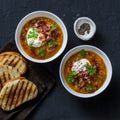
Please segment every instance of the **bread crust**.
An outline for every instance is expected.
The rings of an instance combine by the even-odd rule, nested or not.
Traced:
[[[6,82],[2,89],[0,93],[0,107],[5,111],[9,111],[14,109],[24,103],[35,98],[36,96],[37,98],[38,91],[37,86],[32,82],[23,77],[19,77],[15,79],[13,79],[11,80]]]
[[[6,82],[14,78],[20,77],[20,73],[17,71],[18,70],[14,68],[14,67],[6,65],[0,65],[0,92],[2,88]]]
[[[21,75],[25,74],[27,70],[27,64],[25,60],[19,53],[10,51],[11,52],[4,52],[0,54],[0,65],[8,65],[14,67],[19,71]]]

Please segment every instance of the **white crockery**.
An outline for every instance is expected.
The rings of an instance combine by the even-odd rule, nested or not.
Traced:
[[[87,17],[81,17],[77,19],[74,23],[74,31],[77,37],[81,39],[82,40],[87,41],[91,39],[94,35],[96,31],[96,26],[93,20]],[[82,35],[78,33],[78,30],[83,23],[88,23],[90,26],[90,33],[88,34]]]
[[[37,11],[30,13],[23,18],[22,19],[19,23],[16,29],[15,34],[15,41],[18,49],[23,56],[27,59],[33,62],[38,63],[46,63],[52,61],[62,54],[62,53],[64,50],[67,44],[68,37],[67,30],[64,24],[60,18],[54,14],[50,12],[46,11]],[[40,60],[33,58],[26,54],[26,53],[22,48],[20,44],[20,34],[23,27],[28,21],[32,19],[38,17],[42,17],[40,16],[45,17],[47,17],[52,19],[53,20],[61,27],[63,34],[63,42],[62,46],[58,52],[53,56],[50,58],[44,60]]]
[[[95,96],[99,94],[105,90],[109,84],[111,80],[112,74],[112,66],[110,61],[106,54],[101,50],[98,48],[93,46],[87,45],[81,45],[76,47],[75,47],[66,53],[61,62],[59,72],[60,78],[63,85],[66,90],[73,95],[79,97],[83,98],[87,98]],[[83,50],[81,49],[88,50],[92,51],[96,53],[100,56],[101,56],[105,63],[107,68],[107,77],[105,81],[101,87],[96,91],[92,93],[86,94],[79,93],[73,90],[68,86],[66,81],[64,77],[64,67],[67,60],[74,54],[80,51],[81,50]]]

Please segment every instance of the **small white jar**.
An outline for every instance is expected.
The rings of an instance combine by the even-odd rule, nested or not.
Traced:
[[[96,26],[94,22],[92,22],[94,21],[87,17],[81,17],[77,19],[74,23],[74,31],[77,37],[81,39],[82,40],[87,41],[91,39],[94,35],[96,31]],[[87,33],[87,30],[84,35],[80,34],[79,31],[80,27],[85,23],[87,23],[90,27],[89,33]]]

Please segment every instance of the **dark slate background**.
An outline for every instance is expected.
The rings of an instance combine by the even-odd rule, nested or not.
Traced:
[[[55,88],[43,102],[37,108],[31,115],[31,120],[89,120],[120,120],[120,76],[119,78],[120,72],[120,65],[119,61],[120,55],[120,1],[118,0],[60,0],[5,0],[0,0],[0,48],[11,39],[14,39],[15,30],[18,23],[25,15],[31,12],[38,10],[44,10],[52,12],[59,16],[65,24],[67,28],[69,37],[67,46],[65,50],[61,56],[57,59],[52,62],[42,65],[49,69],[51,73],[55,76],[57,84]],[[87,99],[78,98],[73,96],[66,91],[63,87],[60,81],[59,74],[59,65],[62,58],[67,51],[72,48],[78,45],[82,45],[87,44],[96,46],[105,52],[111,60],[113,68],[113,76],[110,84],[108,88],[101,94],[95,97]],[[78,39],[75,35],[73,29],[73,24],[77,17],[87,16],[95,21],[97,27],[97,31],[94,37],[90,41],[84,42]],[[39,63],[38,66],[39,68]]]

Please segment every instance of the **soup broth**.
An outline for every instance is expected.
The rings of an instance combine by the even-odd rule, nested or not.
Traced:
[[[45,17],[38,17],[28,21],[23,27],[20,36],[20,43],[23,49],[27,54],[33,58],[42,60],[47,59],[55,55],[60,49],[62,45],[63,41],[63,33],[59,25],[53,20],[49,18]]]
[[[81,51],[71,56],[67,61],[65,65],[64,72],[64,76],[67,83],[70,88],[77,92],[86,94],[89,93],[95,92],[97,90],[102,86],[106,78],[107,74],[107,69],[105,64],[103,60],[99,55],[92,51],[85,50],[81,50]]]

